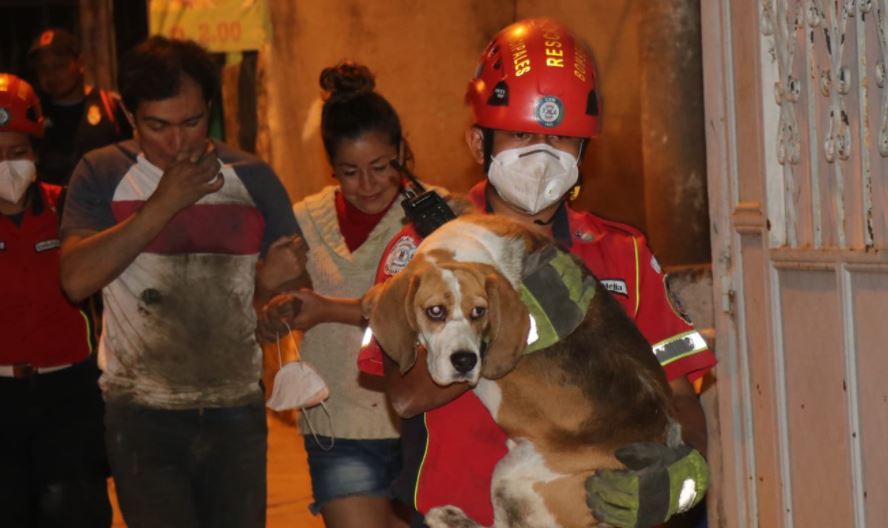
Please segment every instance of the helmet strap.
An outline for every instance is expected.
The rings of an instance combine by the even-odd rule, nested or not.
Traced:
[[[483,155],[484,161],[483,170],[486,176],[492,163],[492,153],[494,138],[494,130],[486,127],[481,127],[483,140]]]
[[[567,194],[560,199],[558,206],[548,220],[543,220],[537,219],[533,220],[534,224],[542,226],[547,226],[553,223],[561,210],[564,206],[567,199]]]
[[[575,201],[579,196],[581,191],[582,185],[582,172],[579,172],[578,179],[576,183],[567,194],[568,201]],[[585,138],[581,140],[578,156],[578,164],[581,164],[586,146],[589,140]]]

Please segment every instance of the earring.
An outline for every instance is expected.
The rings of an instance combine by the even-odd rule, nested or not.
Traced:
[[[570,201],[574,201],[579,197],[581,189],[581,185],[574,185],[569,192],[568,199]]]

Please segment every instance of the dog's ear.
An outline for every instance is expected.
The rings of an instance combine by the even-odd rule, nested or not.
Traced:
[[[407,268],[386,281],[371,288],[364,296],[361,303],[363,316],[368,320],[373,333],[384,352],[398,364],[401,372],[404,373],[414,365],[416,358],[417,325],[413,307],[413,298],[419,283],[419,275],[412,273],[413,267]]]
[[[498,273],[491,273],[484,279],[488,300],[488,318],[490,325],[489,341],[487,351],[482,363],[481,376],[490,379],[496,379],[502,377],[514,368],[526,344],[530,324],[528,311],[518,294],[506,279]]]

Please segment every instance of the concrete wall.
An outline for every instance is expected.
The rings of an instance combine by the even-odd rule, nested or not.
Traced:
[[[259,120],[266,120],[267,148],[260,136],[260,152],[272,162],[295,202],[333,182],[318,135],[320,108],[318,77],[322,68],[347,58],[367,64],[376,73],[378,90],[389,99],[400,113],[407,136],[417,158],[416,171],[421,178],[463,192],[483,176],[469,156],[462,135],[472,121],[462,99],[483,47],[496,31],[512,21],[531,16],[549,15],[570,24],[591,46],[597,59],[602,86],[604,135],[589,146],[582,170],[586,184],[577,205],[645,229],[645,216],[640,124],[638,23],[640,2],[629,0],[529,0],[445,1],[395,0],[385,1],[329,0],[322,2],[270,1],[273,30],[272,46],[262,54],[268,108]]]

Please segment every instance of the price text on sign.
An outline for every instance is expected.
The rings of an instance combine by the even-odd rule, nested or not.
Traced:
[[[170,29],[170,36],[176,38],[191,38],[209,48],[219,45],[223,46],[228,45],[239,45],[242,41],[243,30],[241,22],[237,21],[233,22],[220,22],[213,24],[203,23],[198,24],[196,28],[196,34],[190,36],[184,27],[178,25],[174,26]]]
[[[212,51],[219,52],[230,52],[260,48],[270,33],[265,0],[150,0],[150,29],[152,34],[160,34],[172,37],[193,39]]]

